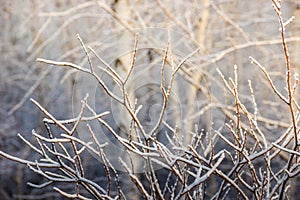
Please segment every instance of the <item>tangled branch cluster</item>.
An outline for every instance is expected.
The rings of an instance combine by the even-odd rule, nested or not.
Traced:
[[[254,91],[249,80],[250,95],[254,108],[254,113],[250,112],[240,99],[238,87],[238,66],[234,67],[235,77],[227,79],[219,69],[218,72],[226,88],[235,100],[234,114],[232,118],[232,110],[225,108],[220,108],[229,119],[225,126],[227,131],[211,130],[206,132],[196,129],[191,132],[191,140],[187,146],[182,143],[176,128],[168,125],[164,117],[173,86],[174,78],[188,59],[194,52],[176,64],[171,55],[167,46],[162,59],[161,72],[161,93],[163,97],[159,118],[153,129],[147,132],[144,128],[138,116],[139,108],[129,100],[126,84],[133,72],[137,55],[138,35],[134,46],[131,67],[124,79],[90,47],[86,47],[78,34],[78,38],[88,60],[90,68],[88,69],[72,63],[54,61],[43,59],[36,59],[39,62],[60,67],[73,68],[94,78],[108,96],[126,109],[131,118],[131,126],[129,137],[123,137],[104,119],[110,112],[97,113],[89,104],[88,94],[82,101],[82,107],[77,117],[59,121],[36,101],[31,99],[45,116],[43,121],[47,135],[31,131],[36,143],[28,141],[21,134],[17,135],[34,151],[39,154],[40,158],[34,161],[25,160],[0,151],[1,156],[27,166],[35,173],[47,180],[41,184],[28,183],[31,187],[42,188],[54,185],[53,189],[68,198],[89,199],[128,199],[128,193],[121,182],[120,173],[111,161],[105,150],[108,144],[96,137],[97,132],[88,123],[96,120],[103,127],[133,156],[130,164],[120,157],[119,160],[130,179],[129,183],[135,186],[135,198],[154,199],[223,199],[232,197],[244,199],[282,199],[287,198],[291,179],[299,174],[299,132],[300,108],[298,103],[294,97],[299,80],[297,76],[293,81],[289,55],[284,31],[292,19],[284,23],[281,14],[281,1],[273,0],[273,5],[279,21],[286,65],[286,83],[287,95],[280,93],[266,69],[251,56],[250,61],[260,68],[274,92],[289,109],[291,121],[285,132],[273,142],[269,142],[265,133],[261,130],[257,121],[257,107]],[[105,180],[98,180],[94,177],[90,177],[85,168],[85,156],[87,152],[93,154],[100,162],[98,167],[102,167],[105,171]],[[115,94],[97,74],[92,63],[90,52],[101,62],[106,66],[102,69],[118,86],[121,92],[121,97]],[[77,129],[83,122],[87,123],[85,131],[91,136],[92,141],[84,141],[77,136]],[[158,139],[159,129],[163,125],[167,126],[172,134],[166,134],[169,146]],[[135,156],[142,158],[145,162],[143,175],[135,173],[135,167],[142,167],[135,162]],[[171,65],[173,71],[168,81],[164,74],[167,63]],[[285,164],[281,166],[274,165],[278,159],[284,160]],[[64,183],[74,186],[72,190],[68,189],[60,183]],[[167,174],[164,179],[160,178],[162,173]]]

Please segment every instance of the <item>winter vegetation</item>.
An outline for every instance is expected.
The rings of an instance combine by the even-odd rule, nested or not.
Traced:
[[[1,199],[205,199],[296,199],[299,194],[300,153],[299,148],[300,103],[299,99],[300,3],[295,0],[284,1],[276,0],[234,1],[228,0],[156,1],[125,0],[103,1],[23,1],[16,4],[9,0],[2,5],[1,35],[0,114],[0,189]]]

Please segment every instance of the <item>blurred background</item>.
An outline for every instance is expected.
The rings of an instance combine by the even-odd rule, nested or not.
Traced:
[[[181,117],[177,120],[178,114],[170,114],[169,121],[174,127],[180,120],[188,131],[197,123],[203,128],[208,129],[215,118],[207,118],[196,114],[206,104],[207,98],[196,85],[210,88],[210,93],[216,94],[218,103],[224,105],[233,105],[232,101],[222,89],[223,84],[216,72],[217,67],[227,76],[233,77],[233,67],[236,63],[238,68],[240,96],[247,105],[251,106],[250,92],[247,81],[251,79],[258,107],[259,122],[270,141],[275,140],[288,126],[290,121],[288,109],[272,91],[264,76],[256,66],[251,64],[248,57],[252,56],[262,64],[269,72],[279,90],[284,94],[285,66],[277,16],[273,10],[271,1],[259,0],[248,1],[240,0],[207,0],[173,1],[169,0],[159,1],[127,0],[76,1],[66,0],[40,1],[33,0],[11,1],[2,0],[0,6],[0,150],[25,159],[34,160],[34,155],[24,143],[16,136],[19,132],[30,141],[32,128],[42,133],[44,115],[29,101],[30,97],[36,100],[58,119],[67,119],[73,117],[80,107],[78,103],[88,91],[94,100],[94,105],[99,105],[99,111],[114,110],[122,115],[118,108],[100,92],[96,92],[94,82],[87,80],[77,72],[64,68],[49,66],[36,62],[37,58],[71,62],[88,67],[86,56],[76,36],[78,33],[86,45],[90,46],[108,63],[122,75],[127,73],[135,38],[135,33],[139,32],[139,48],[137,59],[137,70],[145,76],[134,73],[150,84],[160,85],[155,81],[159,72],[163,54],[169,40],[172,51],[178,60],[183,59],[198,48],[198,52],[189,58],[189,63],[177,81],[178,98],[171,104],[176,108],[177,103],[180,107]],[[0,191],[1,199],[50,199],[57,196],[51,189],[42,191],[28,187],[26,181],[40,182],[39,177],[35,177],[26,167],[0,157]],[[283,4],[283,17],[286,21],[292,16],[296,17],[295,21],[289,25],[286,31],[293,72],[300,72],[300,2],[296,0],[285,0]],[[126,116],[122,116],[122,120],[110,119],[112,126],[126,133]],[[134,98],[142,98],[145,91],[135,85],[145,84],[132,79],[133,90],[137,92]],[[140,100],[144,105],[151,105],[160,97],[151,96]],[[151,128],[154,123],[146,111],[141,117],[149,121],[145,125]],[[188,116],[195,116],[188,122],[183,120]],[[157,112],[153,106],[147,112]],[[88,172],[92,174],[99,173],[95,169]],[[146,66],[150,69],[144,74]],[[86,166],[92,166],[92,161]],[[220,90],[222,95],[217,95]],[[197,101],[196,111],[194,106]],[[299,98],[299,88],[297,92]]]

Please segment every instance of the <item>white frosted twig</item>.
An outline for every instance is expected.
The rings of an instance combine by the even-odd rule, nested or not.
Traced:
[[[300,153],[296,151],[289,149],[286,148],[279,145],[275,143],[272,143],[272,145],[273,145],[277,148],[281,150],[290,153],[288,154],[293,154],[299,156],[300,156]]]
[[[132,73],[133,69],[135,65],[137,51],[138,39],[138,35],[139,37],[138,32],[135,37],[135,41],[132,55],[131,64],[130,68],[123,82],[124,86],[126,84],[128,80]]]
[[[216,163],[214,163],[213,167],[202,176],[198,178],[192,183],[185,188],[181,194],[181,196],[185,194],[200,184],[205,181],[210,177],[212,173],[215,173],[216,169],[217,169],[224,159],[225,158],[225,154],[223,152],[219,158]]]
[[[70,133],[70,131],[61,123],[52,115],[38,103],[38,102],[31,98],[30,100],[40,109],[43,113],[53,121],[54,121],[56,125],[60,127],[61,129],[67,133]]]
[[[28,185],[35,188],[39,188],[40,189],[48,186],[52,184],[54,181],[47,181],[47,182],[40,184],[36,185],[38,184],[34,184],[30,182],[27,182],[27,186]]]
[[[144,187],[143,185],[138,178],[134,175],[126,164],[122,159],[123,158],[119,158],[119,160],[122,165],[126,170],[128,172],[130,177],[132,181],[136,186],[143,196],[144,198],[150,200],[151,198],[147,191]]]
[[[282,95],[277,89],[272,80],[269,74],[265,68],[256,60],[253,57],[249,56],[249,58],[251,61],[253,63],[259,67],[264,74],[268,80],[268,81],[274,92],[281,100],[288,104],[288,102],[287,98]]]
[[[93,64],[92,64],[90,56],[84,43],[82,39],[79,34],[76,34],[77,38],[79,41],[85,53],[88,60],[88,61],[92,75],[94,72]]]
[[[206,66],[210,64],[215,63],[226,57],[227,55],[233,52],[251,47],[256,47],[261,46],[272,45],[281,44],[283,40],[279,39],[275,39],[277,40],[273,40],[255,41],[246,43],[230,47],[224,50],[213,55],[210,55],[214,58],[212,59],[211,59],[202,65],[205,66]],[[289,37],[291,38],[287,38],[286,41],[288,43],[298,42],[300,41],[300,37]]]
[[[27,140],[19,133],[16,135],[21,138],[29,147],[41,155],[43,155],[42,151],[37,148]]]
[[[81,117],[80,121],[91,121],[96,119],[110,114],[109,110],[99,114],[94,115],[96,116],[85,117]],[[76,123],[74,122],[78,121],[79,117],[78,116],[76,117],[71,119],[63,120],[56,120],[59,122],[63,124],[67,124]],[[45,118],[44,117],[43,122],[50,124],[55,124],[53,120]]]
[[[42,62],[48,64],[57,66],[68,67],[79,70],[79,71],[92,75],[97,81],[108,95],[117,101],[123,104],[123,101],[113,93],[110,91],[106,85],[100,78],[97,74],[89,72],[91,71],[87,69],[75,64],[68,62],[61,62],[50,60],[39,58],[38,57],[37,62]]]
[[[108,70],[105,69],[105,68],[98,66],[98,68],[99,68],[105,72],[114,79],[119,86],[123,84],[122,79],[118,73],[103,59],[100,57],[92,47],[88,46],[88,48],[96,57],[99,61],[103,63]]]
[[[31,133],[36,137],[42,140],[43,141],[50,143],[67,143],[71,141],[70,139],[58,138],[47,138],[43,136],[42,136],[34,131]]]
[[[39,165],[39,167],[46,168],[59,168],[60,166],[60,164],[56,163],[38,163],[27,160],[25,160],[15,156],[13,156],[4,152],[0,150],[0,156],[2,156],[10,160],[20,163],[20,164],[24,164],[34,166]]]
[[[61,194],[61,195],[70,199],[74,199],[87,200],[93,200],[89,198],[87,198],[81,195],[76,193],[77,194],[70,194],[66,192],[65,192],[60,189],[56,187],[53,187],[54,190]]]

